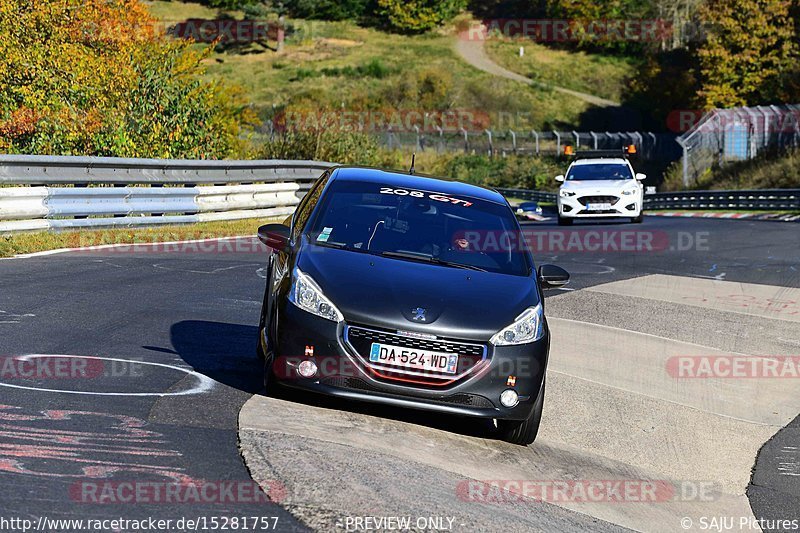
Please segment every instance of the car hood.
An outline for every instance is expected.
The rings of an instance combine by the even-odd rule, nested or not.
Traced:
[[[527,308],[539,304],[539,297],[534,278],[467,270],[310,245],[305,247],[297,261],[298,267],[318,283],[327,297],[339,308],[348,323],[367,325],[395,330],[406,330],[468,340],[487,341],[493,334],[510,324]],[[415,320],[418,308],[424,309],[425,321]]]
[[[583,194],[594,194],[617,193],[629,188],[638,184],[635,180],[591,180],[587,181],[571,181],[565,182],[561,188]]]

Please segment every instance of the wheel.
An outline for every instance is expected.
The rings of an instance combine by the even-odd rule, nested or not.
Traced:
[[[498,420],[497,425],[502,440],[514,444],[525,446],[532,444],[536,439],[540,425],[543,408],[545,392],[545,384],[543,381],[539,396],[528,418],[522,421],[502,420]]]
[[[558,216],[558,225],[561,226],[571,226],[573,223],[573,219],[571,218]]]
[[[644,214],[643,212],[640,212],[639,216],[637,217],[632,218],[632,222],[636,224],[642,223],[643,222]]]

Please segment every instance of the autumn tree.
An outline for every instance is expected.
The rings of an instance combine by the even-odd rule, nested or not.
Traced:
[[[237,103],[236,94],[222,85],[201,80],[204,53],[193,50],[189,43],[170,40],[161,34],[146,8],[139,0],[0,0],[0,117],[0,151],[18,153],[107,155],[112,156],[211,158],[233,155],[239,148],[240,123],[249,117],[247,108]]]
[[[467,0],[375,0],[374,15],[391,28],[397,31],[407,33],[420,33],[434,28],[449,20],[467,6]]]
[[[704,5],[699,12],[706,28],[707,38],[698,51],[700,66],[701,88],[698,95],[700,105],[706,108],[727,107],[775,103],[790,97],[792,76],[786,76],[788,72],[797,72],[797,63],[800,59],[797,30],[790,11],[790,2],[783,0],[715,0]]]

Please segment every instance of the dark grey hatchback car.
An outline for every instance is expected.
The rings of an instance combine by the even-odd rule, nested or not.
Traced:
[[[535,440],[542,415],[550,338],[541,290],[566,284],[570,276],[561,268],[546,264],[537,270],[526,246],[499,246],[498,242],[519,242],[520,227],[507,201],[494,190],[441,179],[373,169],[338,167],[325,172],[302,200],[288,226],[275,224],[260,227],[259,238],[271,248],[257,350],[265,362],[265,382],[339,397],[449,414],[494,419],[504,440],[526,446]]]

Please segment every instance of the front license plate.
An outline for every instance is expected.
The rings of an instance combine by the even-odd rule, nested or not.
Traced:
[[[455,374],[457,370],[458,355],[389,345],[372,342],[370,354],[370,361],[374,363],[402,367],[421,371],[436,372],[451,374]]]
[[[587,210],[592,211],[601,211],[613,209],[610,203],[591,203],[587,205]]]

